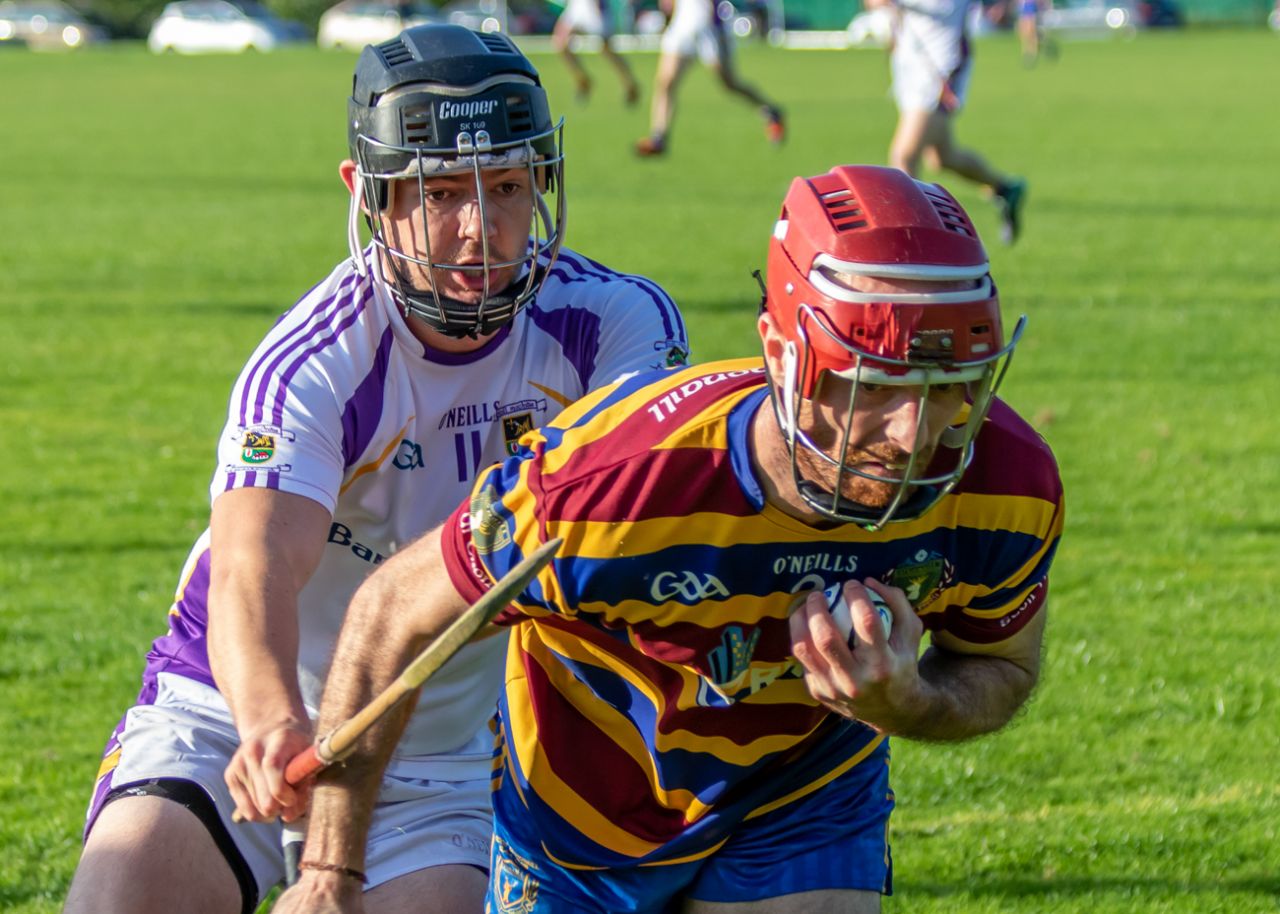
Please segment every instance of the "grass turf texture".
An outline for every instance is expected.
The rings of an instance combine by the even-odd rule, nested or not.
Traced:
[[[1276,458],[1275,378],[1280,122],[1265,112],[1280,66],[1274,34],[1214,31],[1066,45],[1060,63],[1022,71],[1012,38],[979,42],[976,82],[958,136],[1032,181],[1023,242],[991,252],[1007,315],[1032,317],[1005,392],[1056,447],[1069,493],[1068,529],[1056,566],[1045,678],[1027,713],[1002,735],[956,746],[895,745],[895,891],[886,912],[1276,911],[1280,892],[1279,688],[1276,671],[1280,463]],[[4,164],[0,177],[0,291],[5,327],[0,344],[0,414],[7,456],[0,474],[0,728],[9,746],[0,764],[0,910],[57,911],[76,860],[82,813],[103,740],[134,695],[147,643],[161,632],[182,556],[206,520],[206,487],[229,384],[266,326],[342,256],[346,206],[336,172],[353,57],[302,50],[236,58],[153,58],[136,46],[65,55],[0,54]],[[659,278],[685,307],[698,360],[754,353],[755,286],[747,271],[764,265],[766,237],[789,178],[847,161],[881,162],[894,121],[883,54],[777,51],[741,48],[742,73],[785,103],[791,133],[781,150],[766,145],[756,113],[723,96],[703,69],[689,74],[667,160],[635,161],[628,145],[646,130],[645,110],[623,111],[603,61],[588,59],[598,85],[589,107],[574,107],[568,75],[552,56],[537,55],[557,108],[566,114],[571,245],[609,264]],[[948,181],[991,240],[995,215],[973,187]],[[641,79],[652,76],[654,56],[635,56]]]

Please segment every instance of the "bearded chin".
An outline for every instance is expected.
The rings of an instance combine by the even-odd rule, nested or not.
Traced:
[[[882,508],[888,505],[896,493],[899,485],[895,482],[880,482],[846,472],[841,481],[840,498],[874,509]],[[829,494],[835,490],[838,468],[819,459],[811,453],[801,450],[795,457],[802,478],[815,484]]]

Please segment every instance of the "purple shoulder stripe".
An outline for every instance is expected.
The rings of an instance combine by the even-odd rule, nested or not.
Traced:
[[[664,331],[668,339],[680,341],[687,345],[687,334],[681,314],[671,298],[658,284],[642,276],[620,273],[579,254],[562,250],[555,265],[569,267],[576,276],[553,268],[552,274],[566,284],[591,278],[623,282],[639,289],[654,303],[662,319]]]
[[[600,315],[586,309],[566,307],[547,311],[534,308],[529,310],[529,318],[535,325],[559,342],[566,357],[574,368],[584,391],[590,389],[590,380],[595,370],[600,344]]]
[[[392,326],[388,325],[381,338],[370,371],[357,386],[345,405],[341,421],[343,432],[343,452],[346,467],[351,467],[368,445],[379,424],[383,409],[385,387],[394,335]]]
[[[291,329],[276,340],[264,351],[245,378],[241,398],[239,421],[242,426],[262,422],[263,399],[270,376],[291,350],[304,343],[308,337],[329,324],[335,314],[350,304],[353,291],[359,280],[358,274],[353,273],[342,280],[334,292],[310,306]]]
[[[347,314],[335,311],[328,326],[317,326],[310,336],[299,341],[286,352],[282,352],[276,360],[276,364],[290,357],[292,361],[280,372],[271,403],[270,419],[266,419],[264,412],[267,400],[266,391],[260,392],[258,405],[256,410],[257,422],[268,421],[272,424],[280,425],[283,418],[284,403],[289,385],[295,375],[312,355],[334,344],[346,329],[356,321],[373,295],[372,286],[367,284],[357,288],[358,297],[353,296],[354,306]],[[272,373],[277,365],[273,364]]]

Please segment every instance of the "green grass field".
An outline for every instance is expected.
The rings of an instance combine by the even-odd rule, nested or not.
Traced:
[[[1014,249],[991,249],[1006,314],[1031,317],[1004,393],[1042,430],[1058,454],[1068,491],[1068,527],[1055,570],[1045,680],[1026,713],[1003,734],[959,746],[896,745],[895,890],[886,912],[1255,912],[1280,910],[1280,600],[1280,520],[1276,354],[1280,349],[1280,123],[1274,112],[1280,41],[1273,33],[1222,31],[1067,44],[1060,62],[1024,72],[1011,38],[980,41],[976,83],[958,135],[1032,181],[1025,239]],[[303,50],[239,58],[153,58],[137,47],[62,56],[0,53],[0,417],[6,458],[0,473],[0,826],[0,910],[56,912],[77,858],[80,821],[102,742],[135,693],[145,648],[161,631],[182,557],[206,520],[206,488],[229,385],[268,324],[344,255],[345,201],[335,168],[344,151],[344,102],[355,57]],[[789,178],[850,161],[882,162],[894,119],[880,52],[783,52],[750,46],[739,55],[744,74],[778,95],[790,113],[791,137],[780,151],[766,146],[755,113],[723,97],[704,70],[690,75],[667,161],[635,161],[627,146],[646,129],[644,111],[622,111],[604,61],[589,59],[599,86],[590,106],[575,107],[559,61],[536,57],[566,118],[571,245],[616,267],[652,274],[683,304],[699,360],[753,352],[756,289],[748,271],[763,266],[767,235]],[[948,182],[993,240],[995,217],[975,189]],[[652,75],[654,55],[635,56],[642,78]]]

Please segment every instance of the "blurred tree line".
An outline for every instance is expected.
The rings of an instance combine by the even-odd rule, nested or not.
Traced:
[[[115,37],[124,38],[145,37],[152,23],[160,14],[168,0],[67,0],[68,4],[91,20],[106,27]],[[283,18],[298,20],[306,24],[314,31],[320,15],[337,0],[258,0],[273,13]]]

